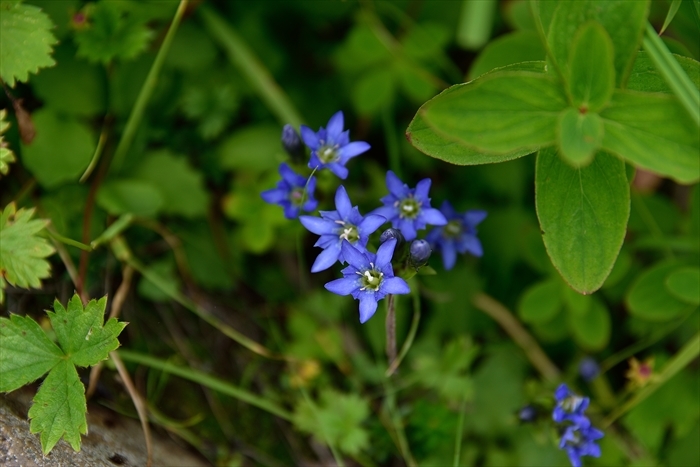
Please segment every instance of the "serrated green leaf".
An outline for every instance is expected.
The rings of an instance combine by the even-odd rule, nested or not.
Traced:
[[[107,64],[116,58],[121,59],[132,59],[144,51],[153,34],[146,26],[144,20],[131,12],[127,12],[118,2],[103,1],[93,5],[88,11],[89,26],[75,34],[75,40],[78,45],[78,55],[86,58],[91,61]]]
[[[623,161],[603,152],[599,152],[591,164],[584,168],[573,168],[561,160],[554,148],[540,150],[537,157],[535,186],[536,190],[536,206],[545,245],[553,264],[573,289],[581,293],[592,293],[600,287],[610,272],[623,242],[630,210],[630,194]]]
[[[80,435],[87,433],[85,388],[80,380],[74,364],[67,360],[62,360],[51,370],[41,386],[34,399],[28,415],[31,420],[30,429],[31,433],[40,433],[42,448],[44,455],[48,454],[58,441],[63,437],[75,451],[79,451],[81,443]]]
[[[48,337],[38,324],[32,318],[11,314],[9,319],[0,317],[0,392],[9,392],[34,381],[43,375],[57,364],[64,356],[62,351]]]
[[[670,94],[673,92],[669,87],[664,77],[659,74],[652,60],[646,51],[639,51],[626,86],[627,90],[647,92],[661,92]],[[694,84],[696,88],[700,88],[700,62],[691,58],[675,54],[672,55]]]
[[[626,298],[627,307],[632,315],[648,321],[667,321],[681,315],[693,306],[674,297],[665,286],[665,279],[683,264],[679,262],[672,260],[659,263],[639,274],[628,291]]]
[[[547,41],[553,58],[565,78],[571,76],[569,69],[571,46],[571,40],[582,25],[591,21],[596,21],[604,28],[612,40],[614,55],[615,82],[618,87],[625,84],[631,68],[635,52],[639,49],[649,8],[650,0],[629,1],[623,0],[579,0],[577,1],[549,2],[541,2],[540,7],[547,6],[549,12],[554,8],[550,25],[545,27],[547,34]]]
[[[135,169],[134,178],[148,182],[154,186],[161,192],[163,200],[162,212],[168,214],[178,214],[190,218],[200,217],[206,214],[209,201],[202,174],[194,169],[188,162],[186,156],[178,156],[167,150],[162,150],[147,154],[144,159]]]
[[[223,84],[214,82],[187,88],[183,94],[181,106],[184,113],[190,120],[199,122],[198,130],[204,139],[212,139],[218,136],[230,122],[239,104],[239,98],[233,86],[229,83]]]
[[[613,44],[605,29],[599,23],[590,22],[583,25],[577,32],[573,40],[568,70],[570,74],[567,78],[572,103],[574,107],[592,112],[596,112],[610,100],[615,86],[615,70],[613,62]]]
[[[111,180],[103,184],[98,191],[96,197],[97,204],[111,214],[116,215],[128,213],[141,216],[150,217],[154,216],[159,213],[164,203],[163,196],[153,183],[136,179],[121,179],[119,180]]]
[[[559,280],[552,279],[539,282],[525,290],[520,299],[518,306],[518,314],[524,322],[536,324],[549,322],[558,314],[563,305],[560,292],[561,284]]]
[[[284,154],[280,140],[281,133],[278,127],[264,124],[245,128],[236,132],[227,138],[219,147],[218,152],[222,167],[228,169],[238,169],[250,171],[262,171],[272,168],[277,167]]]
[[[6,120],[7,114],[7,110],[3,109],[0,112],[0,175],[6,175],[9,171],[9,164],[16,161],[13,151],[8,148],[3,135],[9,127],[10,123]],[[1,299],[0,303],[2,303]]]
[[[15,86],[15,81],[26,82],[29,78],[29,73],[37,73],[40,68],[54,65],[55,61],[51,57],[52,47],[57,41],[50,31],[54,26],[50,18],[37,7],[30,5],[25,5],[3,1],[0,5],[0,57],[0,78],[11,87]]]
[[[691,183],[700,180],[700,142],[697,129],[675,97],[656,93],[645,93],[616,90],[608,107],[599,113],[604,123],[604,134],[602,148],[623,158],[636,165],[664,176],[668,176],[682,183]]]
[[[54,312],[47,312],[59,343],[68,360],[75,365],[83,367],[94,365],[107,358],[109,352],[116,349],[119,345],[117,338],[127,323],[119,322],[114,318],[108,320],[103,327],[105,309],[107,301],[106,296],[98,301],[93,299],[84,307],[79,296],[76,293],[68,303],[65,309],[57,299],[54,303]]]
[[[48,224],[47,220],[40,219],[30,220],[34,213],[34,209],[22,209],[16,211],[16,206],[12,203],[5,208],[0,219],[0,273],[7,282],[14,286],[26,288],[41,288],[41,279],[49,277],[50,273],[50,264],[44,259],[55,251],[45,239],[35,236]]]
[[[562,112],[558,120],[558,144],[561,155],[574,167],[582,167],[590,163],[602,143],[604,132],[603,122],[598,114],[594,113],[581,113],[577,108],[570,108]]]
[[[568,323],[570,331],[579,345],[588,350],[593,351],[603,349],[608,343],[611,331],[611,322],[608,310],[598,299],[592,299],[589,308],[584,314],[572,313],[568,312]]]
[[[55,188],[70,181],[77,181],[89,164],[95,150],[96,142],[90,127],[74,118],[59,114],[48,108],[44,108],[34,113],[32,117],[36,130],[36,136],[30,145],[22,144],[22,158],[25,165],[36,177],[40,184],[46,188]]]
[[[667,290],[675,297],[685,302],[696,305],[700,305],[700,268],[696,267],[684,267],[674,271],[667,276],[665,283]]]

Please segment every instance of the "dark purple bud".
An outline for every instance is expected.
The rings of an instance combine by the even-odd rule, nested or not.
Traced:
[[[600,371],[599,365],[597,363],[592,357],[586,357],[582,359],[579,365],[579,373],[586,382],[590,382],[594,380],[598,375]]]
[[[294,161],[300,161],[303,151],[303,147],[301,139],[299,135],[292,125],[286,124],[283,128],[281,139],[283,147]]]
[[[537,415],[537,410],[533,406],[529,405],[524,407],[519,411],[518,416],[521,421],[526,422],[532,422],[536,419]]]
[[[384,231],[381,235],[379,240],[381,244],[388,240],[393,238],[397,240],[397,248],[402,244],[403,244],[405,240],[403,234],[397,229],[393,228],[389,228]]]
[[[410,246],[409,255],[409,262],[411,266],[417,269],[425,265],[428,261],[432,253],[432,249],[427,241],[422,239],[417,239],[412,242]]]

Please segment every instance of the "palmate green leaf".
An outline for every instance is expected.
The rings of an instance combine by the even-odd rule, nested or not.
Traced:
[[[675,259],[658,263],[639,274],[628,291],[626,298],[626,303],[631,315],[649,321],[665,321],[670,320],[690,310],[693,306],[677,298],[667,289],[665,282],[670,275],[685,265]]]
[[[10,392],[34,381],[51,369],[63,359],[64,355],[57,345],[52,342],[38,324],[32,318],[11,314],[9,319],[0,317],[0,392]]]
[[[603,123],[600,117],[597,113],[581,113],[577,108],[569,108],[560,115],[558,122],[558,145],[560,150],[560,154],[574,167],[579,167],[584,166],[591,162],[596,152],[601,146],[604,133]]]
[[[109,352],[116,349],[119,345],[117,338],[127,323],[119,322],[114,318],[109,319],[103,326],[104,316],[107,299],[105,296],[98,301],[92,300],[84,307],[80,298],[76,293],[68,303],[65,309],[57,299],[54,303],[54,312],[47,312],[58,341],[62,349],[72,364],[83,367],[94,365],[107,358]]]
[[[55,251],[45,239],[35,236],[50,222],[42,219],[31,220],[35,209],[21,209],[17,211],[15,206],[12,202],[5,209],[0,217],[0,274],[10,285],[26,288],[40,288],[42,279],[50,276],[50,264],[44,259]]]
[[[635,53],[639,49],[650,4],[649,0],[579,0],[557,2],[539,1],[539,9],[551,56],[566,80],[571,74],[569,69],[572,38],[581,26],[591,21],[596,21],[606,30],[612,41],[614,53],[615,84],[620,87],[625,84],[631,68]],[[551,23],[547,24],[548,18],[543,18],[544,14],[551,15]]]
[[[164,205],[163,195],[153,183],[143,180],[131,179],[121,179],[106,181],[99,189],[96,196],[97,204],[111,214],[116,215],[131,213],[135,215],[147,217],[152,217],[158,214]]]
[[[649,92],[661,92],[670,94],[673,92],[669,87],[664,77],[660,75],[648,53],[644,51],[639,51],[626,86],[627,90]],[[691,80],[696,88],[700,89],[700,62],[691,58],[675,54],[672,55]]]
[[[603,120],[605,134],[603,138],[602,148],[623,158],[636,165],[661,175],[670,177],[681,183],[692,183],[700,180],[700,140],[697,128],[674,96],[669,96],[658,93],[645,93],[617,90],[608,106],[600,114]]]
[[[0,176],[5,175],[9,172],[9,164],[16,161],[13,151],[6,146],[3,135],[9,127],[10,123],[6,121],[7,111],[4,109],[0,111]]]
[[[540,151],[537,156],[535,186],[536,190],[536,206],[545,245],[553,264],[570,286],[578,292],[588,294],[600,288],[611,270],[623,242],[630,210],[630,193],[623,160],[600,151],[591,164],[584,168],[573,168],[560,159],[555,148],[547,148]]]
[[[0,4],[0,64],[0,78],[11,87],[15,86],[16,81],[25,82],[29,79],[29,73],[37,73],[40,68],[54,65],[55,61],[51,57],[52,47],[57,41],[50,31],[54,26],[50,18],[37,7],[2,0]]]
[[[605,29],[599,24],[595,22],[588,22],[577,31],[573,41],[568,70],[570,74],[567,79],[572,106],[585,111],[596,112],[610,100],[615,86],[615,70],[613,62],[613,44]]]
[[[75,451],[79,451],[81,443],[80,434],[87,434],[86,407],[85,389],[73,364],[67,360],[62,360],[51,370],[41,386],[34,399],[28,415],[31,420],[30,429],[31,433],[40,433],[43,455],[48,454],[59,440],[63,437]]]

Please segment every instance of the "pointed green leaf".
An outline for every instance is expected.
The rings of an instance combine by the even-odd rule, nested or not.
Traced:
[[[674,18],[680,7],[683,0],[673,0],[666,17],[663,25],[658,35],[664,34],[663,33],[670,24]]]
[[[518,307],[518,314],[524,322],[536,324],[549,322],[558,314],[561,309],[563,304],[560,292],[560,280],[551,279],[545,281],[539,282],[528,288],[521,297]]]
[[[637,277],[627,293],[626,299],[627,307],[632,315],[648,321],[666,321],[674,318],[690,310],[693,306],[678,299],[668,291],[665,285],[666,278],[678,269],[683,263],[673,260],[658,263],[652,267],[644,271]]]
[[[34,213],[34,209],[16,211],[15,204],[11,203],[5,209],[0,217],[0,275],[13,286],[28,288],[40,288],[42,279],[50,276],[50,264],[44,259],[55,251],[45,239],[35,236],[48,224],[47,220],[40,219],[30,220]]]
[[[609,313],[605,305],[598,300],[593,298],[588,309],[584,314],[572,313],[568,312],[568,322],[569,328],[577,343],[586,349],[593,351],[603,349],[608,343],[611,332],[611,322]]]
[[[664,78],[657,70],[651,58],[647,52],[643,51],[639,51],[626,86],[627,90],[647,92],[661,92],[670,94],[673,92]],[[673,58],[678,62],[680,66],[692,81],[696,88],[700,89],[700,62],[691,58],[673,54]]]
[[[577,167],[584,166],[590,163],[602,142],[604,132],[603,123],[599,115],[595,113],[581,113],[577,108],[569,108],[562,113],[558,121],[558,142],[560,153],[572,166]]]
[[[566,106],[566,98],[555,79],[540,73],[502,71],[488,74],[470,83],[453,86],[425,104],[418,112],[426,124],[440,136],[481,153],[499,155],[520,151],[533,151],[542,146],[553,144],[556,139],[556,124],[558,115]]]
[[[57,299],[54,303],[54,312],[47,312],[61,347],[71,363],[83,367],[94,365],[107,358],[109,352],[115,350],[119,345],[117,338],[127,323],[119,322],[114,318],[108,320],[103,327],[104,315],[107,300],[106,296],[98,301],[92,299],[84,308],[79,296],[75,294],[65,309]]]
[[[11,314],[9,319],[0,317],[0,392],[9,392],[36,380],[56,365],[64,357],[63,353],[48,337],[38,324],[32,318]]]
[[[613,62],[613,48],[612,41],[603,27],[595,22],[588,22],[577,31],[573,41],[569,69],[570,74],[568,78],[569,92],[572,99],[572,105],[580,109],[596,112],[610,100],[615,86],[615,70]]]
[[[29,73],[37,73],[39,68],[50,66],[56,64],[51,57],[52,47],[57,41],[50,31],[54,26],[49,17],[35,6],[3,1],[0,5],[0,65],[0,78],[10,86],[14,87],[16,81],[26,82],[29,78]]]
[[[500,36],[489,42],[483,50],[471,64],[468,74],[468,79],[472,80],[494,69],[522,62],[541,61],[546,57],[546,52],[536,32],[528,30],[520,30]]]
[[[42,449],[46,456],[56,444],[63,436],[75,451],[79,451],[81,442],[79,435],[87,433],[85,389],[73,364],[67,360],[63,360],[50,371],[36,395],[28,414],[31,420],[30,429],[31,433],[40,433]]]
[[[657,93],[646,93],[617,90],[614,94],[609,106],[600,113],[604,124],[604,134],[602,148],[621,157],[638,166],[664,176],[668,176],[682,183],[692,183],[700,180],[700,141],[697,128],[674,96],[665,95]]]
[[[580,27],[586,23],[596,21],[606,30],[612,41],[614,52],[615,81],[617,86],[625,85],[630,71],[635,54],[641,43],[650,2],[649,0],[579,0],[557,2],[550,26],[546,28],[547,34],[547,40],[552,56],[564,77],[568,78],[571,74],[569,68],[571,49],[571,41]],[[541,2],[545,4],[551,4],[555,2]]]
[[[573,289],[581,293],[592,293],[600,287],[610,272],[623,242],[630,209],[630,194],[623,161],[603,152],[598,153],[592,163],[584,168],[573,168],[561,160],[555,148],[545,148],[538,153],[536,168],[536,206],[545,245],[553,264]]]
[[[673,296],[685,302],[696,305],[700,305],[700,268],[696,267],[685,267],[674,271],[668,275],[665,282],[666,288]]]

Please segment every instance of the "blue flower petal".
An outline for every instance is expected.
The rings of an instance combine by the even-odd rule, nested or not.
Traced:
[[[329,120],[326,129],[327,142],[332,144],[336,144],[340,136],[343,131],[344,123],[344,116],[342,110],[335,113]]]
[[[268,203],[272,204],[276,204],[288,199],[288,191],[278,188],[267,190],[261,193],[261,198]]]
[[[299,208],[295,206],[291,205],[291,203],[287,202],[286,202],[281,205],[283,205],[285,218],[290,219],[295,219],[298,217],[299,213]]]
[[[438,225],[438,226],[447,224],[447,220],[442,212],[434,208],[429,207],[421,209],[420,219],[427,224],[434,225]]]
[[[369,263],[373,260],[368,259],[365,253],[360,252],[347,241],[343,240],[341,247],[342,256],[346,262],[358,269],[364,269],[369,267]]]
[[[338,162],[333,162],[325,165],[333,173],[341,179],[346,179],[348,175],[349,171],[346,167],[342,165]]]
[[[333,234],[337,226],[330,221],[326,220],[313,216],[300,216],[299,220],[306,229],[318,235],[322,235]]]
[[[416,228],[413,221],[409,219],[403,218],[405,219],[399,219],[397,223],[394,219],[395,226],[394,227],[399,229],[404,236],[405,240],[409,242],[413,240],[417,237],[417,233]]]
[[[335,202],[336,208],[341,219],[347,220],[351,217],[352,213],[352,205],[346,190],[343,185],[340,185],[336,192],[335,198]]]
[[[337,261],[340,254],[340,248],[332,246],[330,246],[323,250],[317,257],[311,269],[311,273],[316,273],[327,269],[331,267]]]
[[[285,163],[281,163],[279,167],[279,172],[280,174],[286,182],[295,187],[303,187],[306,183],[306,178],[297,173],[292,169]]]
[[[390,205],[386,205],[375,209],[368,214],[368,216],[373,215],[384,217],[386,221],[390,221],[396,217],[398,217],[398,210],[394,207]]]
[[[400,199],[407,197],[410,193],[408,186],[401,181],[394,173],[393,171],[389,170],[386,175],[386,184],[388,189],[390,193]]]
[[[312,129],[305,125],[301,125],[300,130],[301,136],[304,143],[308,147],[313,150],[317,150],[320,147],[317,135]]]
[[[445,270],[451,270],[454,266],[456,262],[456,258],[457,254],[455,248],[454,242],[450,240],[446,240],[440,244],[441,253]]]
[[[385,265],[391,263],[393,255],[397,242],[396,238],[392,238],[382,243],[378,249],[376,256],[376,262],[375,266],[379,269],[383,269]]]
[[[420,201],[427,202],[429,198],[428,199],[428,194],[430,189],[431,183],[431,179],[427,178],[420,181],[417,185],[415,189],[415,198]]]
[[[377,301],[373,293],[366,292],[359,295],[360,304],[359,308],[360,314],[360,322],[363,324],[369,320],[373,316],[376,311],[377,307]]]
[[[447,219],[452,219],[458,217],[459,217],[449,201],[445,200],[442,204],[440,208],[440,211],[444,214]]]
[[[470,210],[465,213],[464,219],[468,226],[474,227],[483,221],[487,216],[487,212],[480,210]]]
[[[348,144],[340,148],[339,152],[340,162],[344,164],[350,159],[355,157],[369,150],[371,146],[367,143],[362,141],[355,141]]]
[[[460,240],[460,252],[469,252],[474,256],[479,257],[483,256],[483,249],[480,240],[476,237],[472,235],[464,235]]]
[[[397,277],[392,277],[388,278],[384,278],[381,289],[384,293],[391,294],[406,294],[410,293],[410,288],[404,279]]]
[[[340,295],[350,295],[354,291],[359,288],[358,279],[346,278],[341,278],[329,282],[324,285],[325,288],[331,292]]]
[[[360,222],[361,223],[357,226],[359,230],[362,237],[367,237],[374,232],[380,227],[387,222],[386,218],[379,215],[369,214]]]

